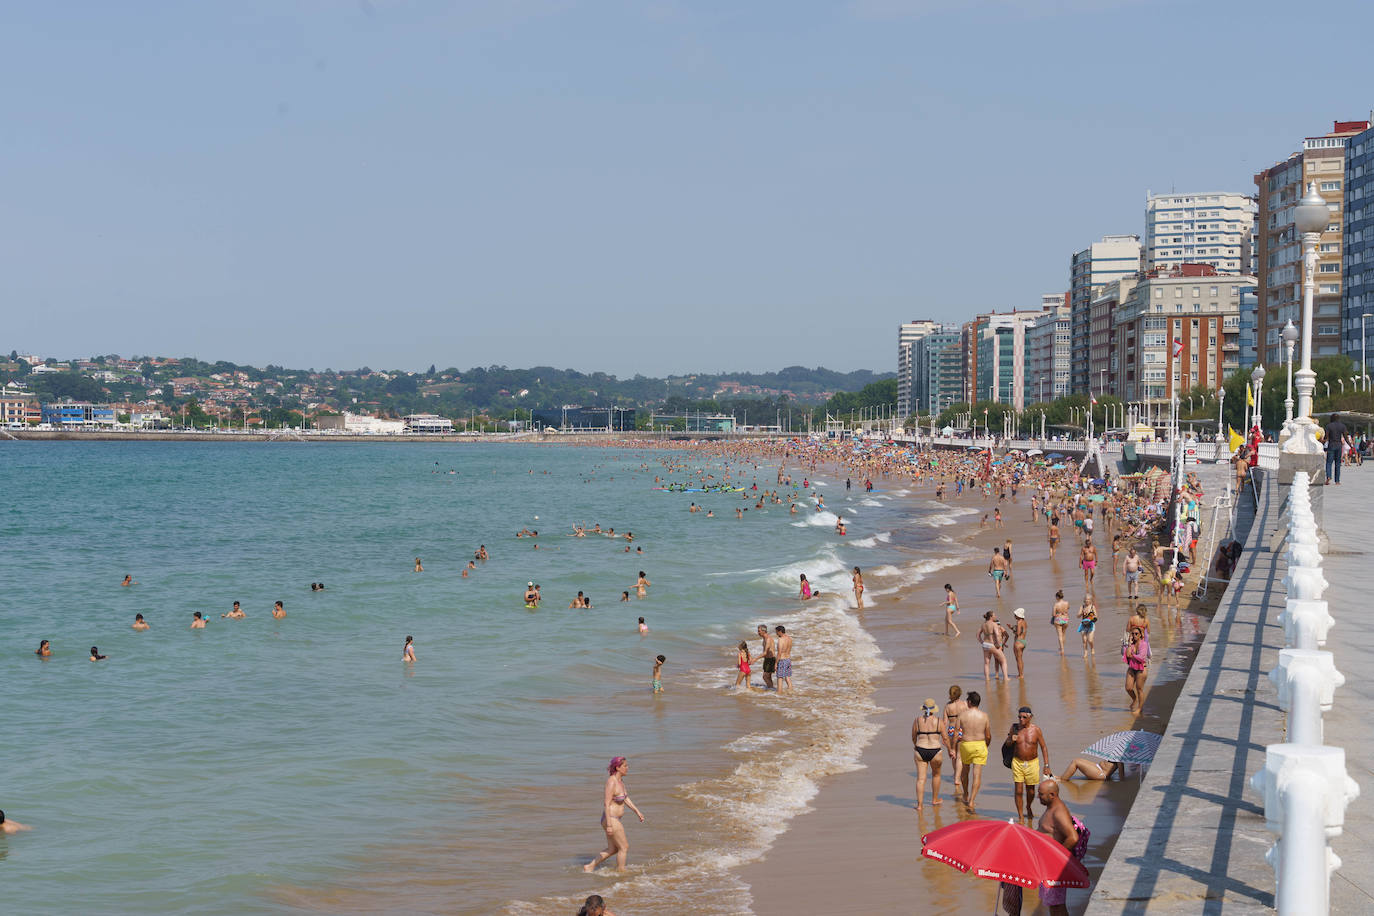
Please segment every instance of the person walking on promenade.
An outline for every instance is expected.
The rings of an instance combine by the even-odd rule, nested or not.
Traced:
[[[979,708],[982,696],[976,691],[969,691],[966,708],[960,713],[958,721],[958,739],[959,755],[962,766],[962,785],[965,802],[970,810],[974,809],[978,792],[981,786],[982,768],[986,765],[991,737],[989,717]]]
[[[637,815],[641,824],[645,820],[644,816],[629,797],[624,780],[629,768],[627,759],[622,756],[613,757],[607,768],[609,775],[604,787],[602,825],[607,838],[607,848],[597,854],[593,860],[583,867],[584,872],[591,873],[601,863],[614,856],[618,871],[624,871],[629,847],[622,821],[623,813],[627,807]]]
[[[1011,725],[1006,740],[1012,744],[1012,755],[1011,766],[1018,817],[1033,817],[1033,792],[1041,781],[1040,756],[1044,757],[1044,774],[1048,777],[1050,770],[1049,753],[1042,731],[1033,721],[1033,712],[1029,706],[1022,706],[1018,711],[1017,721]]]
[[[1325,473],[1325,484],[1333,483],[1339,485],[1341,481],[1341,468],[1344,444],[1347,431],[1347,427],[1340,419],[1339,414],[1333,414],[1323,430],[1326,456]]]
[[[1054,604],[1052,610],[1052,624],[1056,629],[1059,645],[1059,651],[1062,657],[1065,649],[1065,637],[1069,621],[1070,603],[1065,599],[1063,589],[1056,591]]]
[[[1059,796],[1059,787],[1057,781],[1051,778],[1047,778],[1039,784],[1037,795],[1045,809],[1037,829],[1065,847],[1075,859],[1082,860],[1086,854],[1089,832],[1085,825],[1073,815]],[[1048,907],[1052,916],[1068,916],[1067,899],[1067,889],[1061,886],[1047,887],[1042,884],[1039,894],[1041,903]]]
[[[962,689],[957,685],[951,685],[948,691],[948,700],[943,710],[945,725],[945,738],[946,748],[952,762],[954,793],[957,797],[961,791],[962,764],[958,751],[958,718],[967,707],[967,703],[962,697]]]
[[[923,701],[920,713],[912,723],[913,758],[917,769],[917,798],[914,805],[915,810],[922,810],[928,771],[932,777],[932,805],[937,806],[941,804],[940,793],[940,774],[942,763],[942,752],[945,748],[946,721],[943,715],[939,714],[934,699],[929,698]]]

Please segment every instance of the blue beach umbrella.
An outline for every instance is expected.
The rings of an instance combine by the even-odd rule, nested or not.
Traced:
[[[1162,739],[1162,735],[1138,730],[1129,730],[1110,734],[1100,739],[1085,749],[1085,753],[1105,760],[1123,763],[1146,764],[1151,762]]]

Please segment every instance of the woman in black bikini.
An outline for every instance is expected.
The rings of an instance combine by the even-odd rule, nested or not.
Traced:
[[[932,805],[941,805],[940,792],[940,771],[942,763],[942,753],[945,749],[945,735],[946,723],[943,715],[939,713],[934,699],[926,699],[917,718],[912,723],[912,739],[914,751],[914,761],[917,768],[917,797],[914,807],[922,811],[925,787],[928,769],[932,772]]]

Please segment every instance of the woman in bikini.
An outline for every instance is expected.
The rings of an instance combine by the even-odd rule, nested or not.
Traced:
[[[853,567],[852,579],[853,589],[856,599],[856,605],[858,609],[863,609],[863,599],[864,585],[860,567]]]
[[[1060,539],[1059,527],[1059,517],[1055,515],[1051,517],[1048,532],[1049,555],[1051,559],[1054,559],[1058,544]]]
[[[1052,609],[1052,623],[1056,630],[1059,643],[1059,650],[1062,657],[1064,653],[1066,632],[1069,621],[1069,603],[1064,597],[1063,591],[1056,591],[1056,600]]]
[[[408,635],[405,640],[403,651],[403,662],[414,662],[416,658],[413,643],[413,636]]]
[[[985,679],[996,678],[999,668],[1005,678],[1006,664],[1005,656],[1001,648],[1002,642],[1002,627],[996,620],[994,611],[987,611],[984,616],[984,623],[978,631],[978,639],[983,652]],[[990,675],[989,671],[989,663],[994,664]]]
[[[1097,612],[1091,594],[1085,594],[1080,609],[1080,623],[1077,631],[1082,634],[1083,652],[1084,658],[1088,657],[1090,652],[1095,655],[1094,631],[1097,619]]]
[[[957,745],[959,716],[967,709],[967,703],[962,697],[962,690],[958,685],[952,685],[947,692],[949,700],[943,709],[943,720],[945,724],[945,746],[954,767],[954,792],[956,796],[961,793],[962,764]]]
[[[958,605],[957,596],[951,584],[945,584],[945,611],[946,615],[945,628],[945,635],[948,636],[951,626],[954,630],[954,634],[957,638],[962,633],[954,622],[953,617],[958,611]]]
[[[917,798],[914,806],[916,810],[922,810],[928,770],[932,775],[932,805],[940,806],[940,771],[942,764],[941,751],[946,749],[945,738],[947,723],[939,713],[934,699],[926,699],[917,718],[912,722],[912,738],[914,753],[914,762],[917,768]]]
[[[1125,689],[1131,700],[1130,713],[1142,713],[1149,657],[1149,644],[1141,628],[1133,626],[1130,631],[1129,641],[1123,648],[1123,660],[1127,666]]]
[[[742,685],[747,689],[752,689],[749,679],[751,673],[749,649],[746,642],[741,641],[737,648],[737,675],[734,687],[738,688]]]
[[[625,808],[630,808],[638,817],[642,824],[644,817],[628,795],[624,780],[628,772],[628,762],[625,757],[617,756],[612,759],[608,767],[609,776],[605,784],[601,823],[607,838],[607,848],[598,853],[592,861],[583,867],[584,872],[592,872],[600,864],[614,855],[618,871],[624,871],[628,852],[628,843],[622,821]]]

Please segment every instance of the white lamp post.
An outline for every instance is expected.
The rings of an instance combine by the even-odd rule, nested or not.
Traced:
[[[1286,348],[1287,368],[1287,382],[1285,403],[1285,420],[1280,438],[1286,442],[1293,434],[1293,409],[1292,386],[1293,375],[1292,364],[1294,347],[1299,337],[1298,331],[1290,319],[1282,329],[1281,336]]]
[[[1217,436],[1218,448],[1223,443],[1229,444],[1229,437],[1224,422],[1224,408],[1225,388],[1218,389],[1218,432]],[[1229,477],[1228,479],[1228,488],[1229,486]]]
[[[1301,233],[1304,262],[1301,340],[1301,366],[1295,374],[1295,387],[1297,391],[1297,415],[1294,420],[1293,435],[1284,445],[1284,451],[1291,454],[1317,455],[1323,451],[1317,439],[1317,427],[1311,416],[1316,377],[1311,365],[1314,280],[1320,235],[1330,223],[1331,213],[1325,201],[1317,191],[1316,182],[1311,182],[1306,194],[1294,209],[1294,227]]]
[[[1259,364],[1252,371],[1252,380],[1254,384],[1254,395],[1255,405],[1253,413],[1253,425],[1260,430],[1262,435],[1261,405],[1262,391],[1262,385],[1266,372],[1263,365]]]

